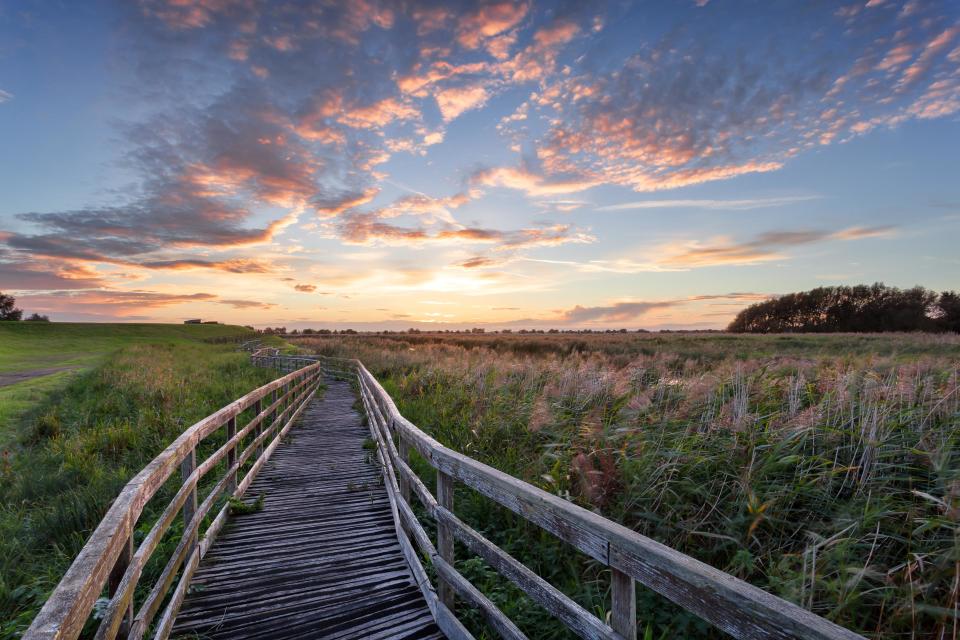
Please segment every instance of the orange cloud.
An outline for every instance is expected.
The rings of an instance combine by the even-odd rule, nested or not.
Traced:
[[[154,16],[166,23],[168,27],[181,30],[194,29],[206,26],[218,15],[249,5],[246,0],[141,0],[141,6],[144,14]]]
[[[485,4],[461,19],[457,31],[457,42],[468,49],[477,49],[484,39],[499,35],[517,25],[526,15],[529,8],[527,2],[520,2],[505,1]]]
[[[435,94],[436,99],[444,121],[448,122],[454,119],[466,111],[475,109],[485,104],[489,96],[487,90],[481,85],[471,85],[467,86],[444,89]]]
[[[355,106],[342,110],[337,117],[338,122],[354,128],[375,128],[382,127],[396,120],[408,120],[418,118],[420,114],[418,110],[410,104],[402,102],[394,98],[386,98],[377,102],[364,106]]]
[[[417,245],[429,243],[473,243],[496,244],[495,250],[503,251],[540,246],[553,246],[571,243],[587,243],[595,241],[594,237],[570,225],[553,225],[537,228],[530,228],[508,231],[471,227],[443,229],[433,234],[422,228],[407,228],[381,222],[376,214],[358,214],[344,220],[338,227],[338,235],[346,244],[371,245],[379,243],[394,245]]]
[[[275,271],[275,267],[267,261],[248,258],[237,258],[235,259],[220,260],[190,259],[160,260],[129,264],[150,269],[167,270],[179,270],[210,269],[233,273],[271,273]]]
[[[601,181],[585,176],[557,177],[547,177],[524,167],[498,167],[479,171],[472,176],[472,182],[479,185],[504,187],[523,191],[532,196],[544,196],[565,194],[583,191],[601,183]]]
[[[549,26],[542,28],[535,33],[533,37],[534,41],[539,47],[544,48],[553,47],[565,44],[574,38],[580,32],[580,27],[574,22],[567,20],[557,20]]]

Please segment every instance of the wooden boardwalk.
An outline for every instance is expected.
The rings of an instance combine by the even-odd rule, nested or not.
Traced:
[[[23,637],[27,640],[76,640],[91,621],[91,613],[100,601],[96,640],[189,638],[430,639],[475,640],[456,614],[466,605],[504,640],[538,639],[538,629],[522,630],[455,567],[455,541],[480,558],[578,636],[598,640],[637,640],[636,584],[644,585],[740,640],[866,640],[858,634],[577,505],[444,446],[404,417],[391,397],[360,361],[321,357],[290,357],[253,345],[253,364],[277,370],[281,376],[237,399],[189,427],[125,485]],[[456,485],[487,497],[610,570],[609,614],[597,617],[458,517],[453,506]],[[180,468],[180,487],[143,538],[137,534],[147,504]],[[250,502],[263,493],[265,508],[254,513],[230,515],[221,498],[233,494]],[[436,471],[436,495],[409,465],[412,450]],[[185,523],[177,549],[153,555],[178,515]],[[151,586],[141,579],[152,556],[167,559]],[[224,436],[223,444],[197,461],[198,446],[216,433]],[[414,498],[437,527],[430,534],[412,508]],[[369,431],[355,408],[353,389],[358,387]],[[204,477],[218,481],[200,494],[197,486]],[[325,379],[329,387],[319,400],[314,394]],[[372,435],[377,445],[368,451],[362,444]]]
[[[172,637],[228,638],[421,639],[443,638],[402,555],[381,473],[374,454],[363,448],[363,441],[371,435],[354,407],[355,397],[348,382],[327,379],[327,391],[308,405],[286,442],[280,445],[246,493],[248,503],[261,493],[266,496],[262,511],[234,516],[200,564],[173,628]]]

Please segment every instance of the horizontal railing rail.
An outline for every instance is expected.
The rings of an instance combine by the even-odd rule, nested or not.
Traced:
[[[95,637],[140,639],[150,632],[154,638],[166,638],[197,566],[226,522],[230,507],[226,497],[241,497],[320,385],[324,371],[320,362],[309,360],[275,380],[247,394],[188,428],[123,488],[23,637],[28,640],[76,639],[90,619],[93,606],[106,591],[107,600]],[[179,543],[142,602],[136,607],[135,594],[144,569],[179,513],[185,525]],[[182,484],[139,545],[134,545],[134,532],[146,506],[179,467]],[[223,428],[226,441],[198,465],[197,446]],[[201,480],[222,461],[225,471],[198,505],[198,487]],[[239,429],[237,419],[248,409],[252,417]],[[201,523],[220,506],[208,527],[201,533]],[[270,366],[279,362],[262,359],[258,364]],[[239,477],[248,462],[250,467]]]
[[[89,617],[94,603],[105,588],[110,598],[96,637],[143,638],[164,601],[167,607],[153,628],[154,637],[167,638],[194,571],[226,520],[229,506],[224,505],[199,541],[199,525],[222,494],[241,497],[319,385],[323,374],[348,379],[357,385],[381,466],[400,548],[438,626],[450,639],[474,638],[455,615],[455,596],[480,612],[490,627],[504,638],[519,640],[527,636],[490,600],[454,567],[454,540],[458,540],[581,638],[616,640],[637,638],[636,582],[643,584],[736,638],[854,640],[862,637],[817,615],[559,497],[445,447],[402,416],[391,397],[360,361],[319,356],[280,356],[276,350],[249,343],[253,364],[291,372],[239,399],[189,428],[126,486],[25,635],[27,639],[76,638]],[[611,600],[609,623],[594,615],[454,515],[454,483],[460,482],[555,536],[611,570]],[[139,609],[134,614],[133,595],[143,568],[179,511],[186,524],[179,544]],[[146,504],[179,465],[183,484],[136,550],[131,535]],[[223,426],[227,429],[227,441],[198,466],[196,459],[197,445]],[[226,457],[226,471],[201,504],[196,504],[199,480]],[[411,449],[436,470],[436,497],[410,465]],[[414,496],[437,527],[435,544],[415,514],[411,501]],[[254,417],[238,431],[236,417],[252,406]],[[256,460],[239,483],[237,473],[252,458]],[[420,559],[428,560],[436,577],[436,587]],[[254,439],[238,454],[238,445],[250,434]],[[179,571],[179,580],[171,595],[170,588]]]
[[[443,622],[454,611],[454,594],[480,611],[490,626],[505,638],[518,639],[526,637],[500,609],[473,586],[454,566],[454,540],[458,540],[580,637],[594,639],[630,639],[637,637],[636,582],[643,584],[734,637],[745,639],[864,640],[861,636],[800,607],[579,506],[450,449],[425,433],[401,415],[392,399],[361,362],[352,361],[363,402],[385,474],[401,544],[422,589],[444,630],[452,637],[471,637]],[[457,517],[453,506],[454,482],[460,482],[566,542],[574,548],[611,569],[611,597],[609,624],[596,617]],[[432,495],[419,476],[411,469],[409,454],[412,448],[436,471],[436,496]],[[410,507],[413,494],[437,525],[437,542],[435,546]],[[431,563],[439,580],[436,590],[429,581],[412,548],[414,544]]]

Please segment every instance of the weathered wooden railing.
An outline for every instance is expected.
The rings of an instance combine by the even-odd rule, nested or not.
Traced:
[[[106,590],[110,599],[96,637],[143,638],[164,601],[168,603],[153,631],[154,638],[166,638],[194,571],[227,518],[228,506],[224,505],[198,542],[199,524],[223,494],[241,496],[319,385],[322,374],[355,378],[375,441],[401,549],[439,627],[451,638],[473,638],[455,616],[454,594],[481,612],[491,628],[507,639],[524,639],[523,631],[454,568],[454,540],[459,540],[580,637],[594,639],[633,640],[637,633],[635,585],[638,581],[737,638],[852,640],[862,637],[806,610],[556,496],[445,447],[404,418],[379,383],[359,361],[312,357],[284,357],[272,350],[255,348],[253,363],[293,372],[256,390],[192,426],[126,485],[24,637],[29,639],[76,638],[90,616],[94,602]],[[454,483],[458,481],[544,529],[612,570],[610,624],[599,619],[458,518],[453,511]],[[135,615],[133,593],[144,567],[179,511],[183,513],[185,527],[180,543]],[[179,465],[183,484],[136,550],[131,535],[146,504]],[[437,494],[435,498],[408,462],[411,448],[436,470]],[[226,457],[227,471],[198,507],[196,490],[201,477]],[[221,427],[226,427],[227,442],[197,466],[196,446]],[[437,545],[433,543],[411,508],[413,494],[437,524]],[[237,431],[236,417],[252,406],[254,417]],[[428,559],[439,581],[434,588],[420,557]],[[238,483],[238,472],[252,456],[257,460]],[[238,444],[252,433],[256,437],[238,454]],[[166,599],[178,570],[181,576],[171,596]]]
[[[319,362],[312,362],[249,393],[188,428],[124,487],[24,636],[28,640],[76,638],[91,617],[91,611],[99,597],[109,598],[96,633],[96,639],[123,636],[137,640],[152,630],[153,638],[166,638],[200,559],[204,556],[226,520],[229,509],[225,496],[241,497],[321,383],[323,373]],[[135,592],[145,567],[178,514],[182,513],[184,529],[178,545],[155,582],[135,612]],[[134,531],[147,503],[160,490],[179,466],[182,484],[139,545],[134,545]],[[226,441],[198,465],[197,454],[198,445],[223,428]],[[224,473],[198,505],[198,488],[202,478],[224,460]],[[201,532],[201,522],[219,506],[219,510],[205,531]],[[237,419],[249,409],[253,417],[239,429]],[[253,461],[242,478],[237,477],[248,462]],[[159,622],[153,620],[165,603]],[[179,573],[179,579],[171,594],[171,586]]]
[[[594,639],[636,639],[637,631],[635,583],[643,584],[737,638],[852,640],[862,637],[808,611],[572,503],[447,448],[405,419],[384,389],[359,361],[352,362],[385,475],[400,544],[437,622],[450,637],[469,637],[459,624],[450,623],[455,594],[481,612],[488,624],[504,638],[518,639],[527,637],[488,599],[454,568],[454,540],[460,541],[580,637]],[[612,606],[609,625],[595,616],[459,519],[453,511],[454,483],[459,481],[547,531],[611,569]],[[414,448],[436,471],[436,498],[409,465],[409,452]],[[437,524],[437,543],[435,547],[409,505],[413,493]],[[434,590],[412,544],[431,562],[439,581]]]

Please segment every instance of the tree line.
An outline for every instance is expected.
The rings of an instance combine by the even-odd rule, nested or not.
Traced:
[[[23,319],[23,311],[15,306],[16,302],[15,298],[11,295],[4,294],[0,291],[0,321],[19,321]],[[41,315],[37,313],[34,313],[24,320],[26,321],[32,321],[49,322],[49,317],[45,315]]]
[[[754,304],[740,311],[727,328],[729,332],[748,333],[805,332],[886,332],[897,331],[960,332],[960,294],[953,291],[938,292],[918,286],[904,290],[877,283],[871,285],[820,287],[807,291],[787,294]]]

